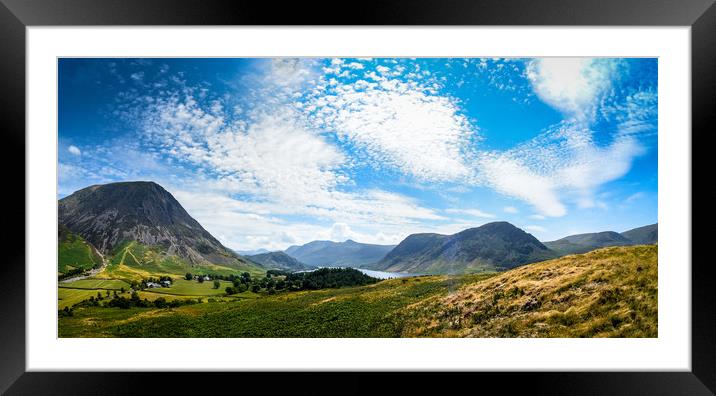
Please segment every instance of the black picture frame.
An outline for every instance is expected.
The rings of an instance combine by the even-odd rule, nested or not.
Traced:
[[[714,197],[706,152],[713,127],[716,84],[716,7],[713,0],[522,0],[366,1],[339,12],[335,2],[269,2],[178,0],[0,0],[0,128],[4,142],[4,223],[2,228],[4,259],[0,264],[0,391],[10,394],[113,394],[136,393],[145,381],[161,385],[162,392],[188,393],[187,382],[200,382],[230,389],[238,383],[270,384],[272,391],[295,389],[299,383],[333,383],[348,391],[370,391],[384,377],[389,381],[380,390],[405,392],[414,385],[423,391],[457,391],[467,384],[499,383],[501,393],[556,394],[584,395],[599,394],[672,394],[689,395],[712,394],[716,389],[716,299],[713,292],[714,264],[704,256],[710,232],[697,232],[696,223],[712,224],[713,212],[705,203]],[[691,26],[692,118],[692,209],[702,209],[692,221],[692,263],[681,263],[692,270],[691,372],[595,372],[465,373],[448,381],[434,381],[421,375],[410,381],[395,373],[378,373],[376,378],[366,379],[359,373],[314,374],[282,373],[283,381],[277,381],[274,373],[72,373],[26,372],[25,347],[25,173],[19,170],[19,163],[25,164],[25,74],[26,26],[69,26],[73,25],[432,25],[683,26]],[[320,393],[324,386],[318,386],[310,393]],[[336,392],[335,385],[326,390]]]

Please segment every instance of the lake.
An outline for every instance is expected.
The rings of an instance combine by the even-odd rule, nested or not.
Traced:
[[[407,277],[416,276],[420,276],[421,274],[402,273],[390,272],[378,271],[358,268],[354,268],[357,270],[369,276],[380,279],[390,279]]]
[[[367,275],[381,280],[390,279],[409,277],[416,276],[421,276],[424,274],[406,273],[401,273],[380,271],[349,267],[355,269]],[[304,272],[311,272],[316,270],[306,270],[302,271],[296,271],[297,273]],[[324,268],[347,268],[345,267],[321,267]]]

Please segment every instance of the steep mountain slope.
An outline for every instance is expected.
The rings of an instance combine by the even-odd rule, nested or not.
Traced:
[[[80,236],[72,232],[64,226],[60,224],[58,227],[58,273],[65,274],[71,271],[75,271],[88,270],[100,266],[102,262],[102,258],[97,250],[89,243]]]
[[[621,235],[628,239],[635,244],[654,244],[658,242],[658,223],[656,224],[648,225],[623,232]]]
[[[189,215],[174,197],[158,184],[151,182],[122,182],[103,185],[94,185],[78,191],[58,201],[58,219],[60,223],[92,244],[102,252],[108,254],[117,254],[131,242],[133,247],[144,246],[165,255],[179,258],[191,265],[207,265],[211,264],[237,268],[256,269],[256,265],[247,261],[226,248]]]
[[[610,231],[572,235],[566,237],[555,241],[543,242],[546,246],[562,255],[571,254],[583,253],[603,247],[616,246],[622,246],[646,244],[653,244],[657,242],[658,236],[658,224],[655,224],[637,228],[621,233]]]
[[[294,258],[285,253],[280,251],[270,252],[247,256],[244,257],[259,264],[268,269],[276,269],[289,271],[306,270],[316,268],[300,262]]]
[[[380,245],[360,243],[350,240],[344,242],[320,241],[314,241],[301,246],[292,246],[285,250],[285,253],[306,264],[313,266],[345,266],[356,267],[377,262],[385,256],[395,246],[391,245]]]
[[[557,257],[554,253],[531,235],[507,222],[492,222],[479,227],[468,229],[453,235],[427,234],[414,234],[409,236],[398,245],[379,262],[365,268],[394,272],[427,273],[461,273],[508,269],[525,264]]]

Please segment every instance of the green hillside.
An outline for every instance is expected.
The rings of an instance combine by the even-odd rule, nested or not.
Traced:
[[[102,258],[96,250],[86,241],[78,235],[73,233],[63,226],[61,224],[58,228],[58,274],[64,274],[69,271],[79,269],[88,270],[102,264]]]
[[[283,292],[272,295],[261,293],[248,298],[167,308],[129,308],[78,307],[72,316],[60,316],[59,337],[627,337],[657,337],[657,245],[601,249],[587,254],[570,256],[529,265],[504,272],[478,275],[412,277],[382,281],[372,285],[311,291]]]
[[[139,281],[143,279],[165,275],[183,276],[188,272],[194,273],[227,275],[248,272],[254,275],[263,275],[266,271],[262,267],[244,260],[238,261],[232,266],[211,264],[209,263],[193,264],[178,256],[165,253],[163,248],[156,246],[147,246],[135,241],[124,243],[113,250],[111,258],[107,267],[98,277],[104,277]]]
[[[658,224],[653,224],[641,227],[640,227],[623,232],[621,235],[627,238],[635,244],[654,244],[658,242]]]

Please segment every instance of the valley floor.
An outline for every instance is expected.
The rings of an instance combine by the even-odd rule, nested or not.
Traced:
[[[72,316],[60,316],[59,321],[59,337],[657,337],[657,245],[606,248],[588,253],[528,265],[502,273],[455,276],[426,276],[387,280],[372,285],[312,291],[282,292],[272,295],[247,292],[223,298],[218,291],[215,297],[202,303],[171,308],[133,308],[77,307]],[[71,294],[96,293],[98,289],[116,290],[118,283],[109,283],[60,288],[60,298],[72,299]],[[160,294],[160,290],[142,293],[181,298],[187,295]],[[205,293],[186,284],[183,293]]]

